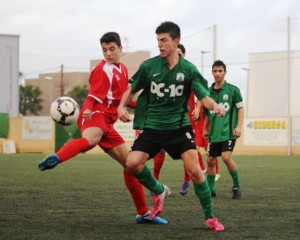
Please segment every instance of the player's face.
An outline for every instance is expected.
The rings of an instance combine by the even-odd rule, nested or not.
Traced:
[[[215,66],[214,68],[213,66],[212,73],[214,77],[215,81],[216,82],[220,82],[224,81],[225,75],[226,75],[226,71],[224,70],[223,66]]]
[[[110,43],[102,43],[101,45],[104,57],[107,62],[111,64],[118,63],[119,61],[120,55],[122,51],[122,47],[119,47],[116,43],[112,42],[108,42]]]
[[[162,34],[157,34],[158,47],[159,47],[160,54],[163,58],[167,58],[175,53],[177,54],[177,46],[179,42],[179,40],[178,38],[174,39],[172,39],[169,33],[160,33]]]

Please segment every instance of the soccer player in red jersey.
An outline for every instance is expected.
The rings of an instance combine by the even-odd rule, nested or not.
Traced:
[[[41,161],[38,166],[41,171],[53,168],[58,165],[82,152],[86,151],[98,145],[109,155],[121,164],[125,169],[127,156],[130,150],[123,139],[114,128],[113,125],[118,118],[117,110],[120,100],[128,85],[128,71],[124,64],[120,63],[119,61],[122,50],[121,41],[117,32],[108,32],[101,37],[100,42],[103,54],[105,59],[100,62],[91,73],[89,81],[90,87],[88,95],[80,112],[78,120],[78,125],[81,131],[82,137],[68,142],[55,154],[51,154]],[[167,221],[159,217],[151,218],[151,213],[147,206],[144,191],[142,186],[137,180],[134,175],[124,170],[124,178],[125,184],[131,195],[137,211],[136,221],[139,223],[150,223],[167,224]],[[135,102],[128,103],[128,107],[135,107]]]

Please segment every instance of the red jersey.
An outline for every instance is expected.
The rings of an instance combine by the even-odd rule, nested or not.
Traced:
[[[90,86],[89,92],[84,104],[81,110],[81,114],[84,110],[89,109],[93,112],[97,111],[101,111],[107,113],[112,125],[117,119],[117,108],[119,104],[120,100],[128,85],[128,71],[125,65],[121,63],[116,64],[112,64],[108,63],[103,59],[94,69],[91,73],[89,80]]]
[[[188,101],[189,107],[189,108],[188,114],[193,130],[195,126],[195,122],[192,118],[192,113],[195,109],[196,105],[196,102],[197,100],[193,91],[191,91],[190,97]]]
[[[77,123],[82,133],[87,129],[93,127],[99,128],[103,131],[103,136],[98,144],[105,152],[125,142],[118,132],[114,129],[113,125],[116,121],[118,119],[117,108],[123,94],[126,90],[128,85],[128,71],[124,64],[120,63],[116,64],[110,64],[103,60],[102,60],[91,73],[89,81],[90,87],[88,95],[82,108]],[[92,111],[91,121],[85,121],[82,116],[82,112],[87,109]],[[136,102],[133,102],[127,106],[134,107]]]
[[[90,85],[90,88],[88,93],[88,97],[91,97],[98,102],[102,103],[105,107],[113,107],[118,105],[123,94],[127,88],[128,84],[128,73],[127,69],[125,65],[121,63],[115,64],[109,64],[103,59],[94,69],[91,73],[89,81]]]
[[[189,111],[188,113],[192,127],[194,131],[195,136],[194,136],[197,148],[198,147],[203,147],[205,150],[207,147],[207,139],[202,136],[203,129],[204,123],[204,119],[205,117],[203,111],[203,106],[201,105],[199,113],[199,118],[197,121],[193,121],[192,118],[192,113],[194,110],[196,106],[196,103],[197,99],[196,99],[193,91],[192,91],[188,102],[189,104]]]

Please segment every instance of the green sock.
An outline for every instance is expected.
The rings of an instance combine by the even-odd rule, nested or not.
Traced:
[[[197,184],[194,183],[194,189],[197,196],[199,200],[202,207],[203,213],[204,211],[205,220],[209,218],[213,218],[214,216],[212,207],[212,203],[211,192],[208,185],[207,181],[205,180],[203,183]]]
[[[232,178],[233,182],[233,187],[240,187],[240,184],[239,173],[237,169],[232,170],[234,171],[229,172]]]
[[[216,191],[215,190],[215,175],[207,175],[207,180],[209,188],[211,191],[212,192]]]
[[[154,178],[149,169],[146,165],[145,165],[142,171],[136,175],[135,175],[139,182],[148,189],[154,193],[158,195],[159,194],[161,194],[164,190],[163,185]]]

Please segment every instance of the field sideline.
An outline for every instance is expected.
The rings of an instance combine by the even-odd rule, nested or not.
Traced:
[[[161,175],[161,181],[171,188],[172,193],[165,203],[164,212],[160,215],[170,221],[168,225],[135,224],[135,209],[123,182],[122,170],[120,165],[105,155],[90,155],[82,154],[50,171],[40,172],[37,168],[37,163],[46,155],[40,154],[16,154],[8,155],[0,154],[0,239],[6,240],[23,239],[54,239],[58,240],[67,239],[85,239],[89,240],[98,239],[190,239],[300,239],[300,186],[300,156],[233,156],[239,168],[243,190],[243,197],[238,200],[232,200],[230,192],[231,186],[231,180],[224,164],[219,162],[221,177],[217,184],[217,198],[213,199],[214,208],[217,216],[225,226],[225,231],[220,233],[211,232],[205,229],[203,217],[199,203],[195,196],[193,187],[187,196],[182,196],[178,193],[183,176],[182,161],[174,161],[169,158],[165,161]],[[148,205],[152,204],[149,193],[146,189]],[[147,164],[151,167],[154,161],[150,160]]]

